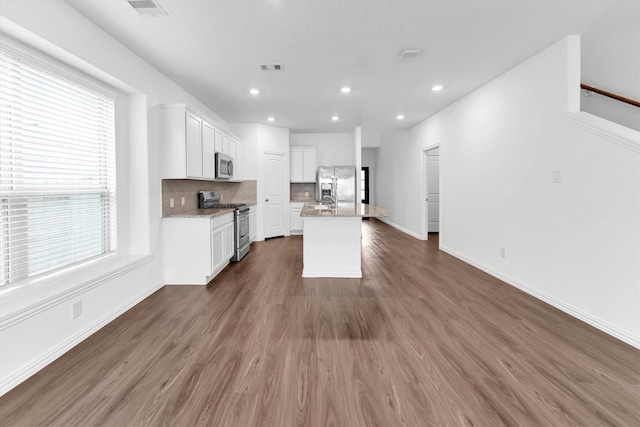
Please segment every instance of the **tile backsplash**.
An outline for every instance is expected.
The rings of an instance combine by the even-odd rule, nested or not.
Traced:
[[[290,183],[290,196],[291,200],[308,201],[316,199],[316,183]]]
[[[239,182],[208,181],[181,179],[166,179],[162,181],[162,215],[167,215],[176,214],[198,208],[198,193],[203,190],[207,191],[216,190],[221,192],[222,198],[221,203],[255,203],[257,200],[257,180],[247,180]],[[174,198],[174,208],[170,208],[170,199]],[[185,206],[181,205],[181,198],[185,196]]]

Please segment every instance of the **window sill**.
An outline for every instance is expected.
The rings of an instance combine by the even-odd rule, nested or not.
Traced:
[[[151,261],[151,255],[132,255],[122,257],[114,256],[68,271],[45,275],[21,286],[11,286],[7,289],[0,289],[0,330],[4,329],[27,318],[78,295],[141,266]]]

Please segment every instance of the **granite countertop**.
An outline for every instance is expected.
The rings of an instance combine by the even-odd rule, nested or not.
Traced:
[[[312,203],[305,203],[300,214],[301,217],[386,217],[390,215],[387,210],[376,206],[360,203],[339,203],[337,208],[331,209],[314,209],[312,206],[318,205],[317,201]]]
[[[230,212],[234,212],[235,208],[224,208],[202,209],[195,208],[177,213],[163,216],[163,218],[191,218],[214,217],[222,215]],[[248,206],[253,206],[257,205],[257,202],[246,202]],[[245,203],[244,201],[239,203]]]

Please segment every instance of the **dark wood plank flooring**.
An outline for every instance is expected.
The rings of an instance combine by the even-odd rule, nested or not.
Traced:
[[[428,242],[418,241],[376,220],[363,224],[363,279],[302,279],[302,237],[279,238],[253,244],[248,258],[232,265],[206,287],[166,286],[0,399],[0,425],[7,426],[363,426],[640,426],[640,352],[438,250],[437,235]]]

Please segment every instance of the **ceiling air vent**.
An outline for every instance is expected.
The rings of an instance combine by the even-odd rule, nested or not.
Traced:
[[[262,71],[284,71],[284,65],[282,64],[261,64],[260,67]]]
[[[400,57],[401,60],[407,60],[416,58],[420,53],[420,49],[406,49],[401,52]]]
[[[129,4],[140,14],[156,16],[157,15],[162,15],[169,16],[166,12],[160,5],[157,0],[128,0]]]

